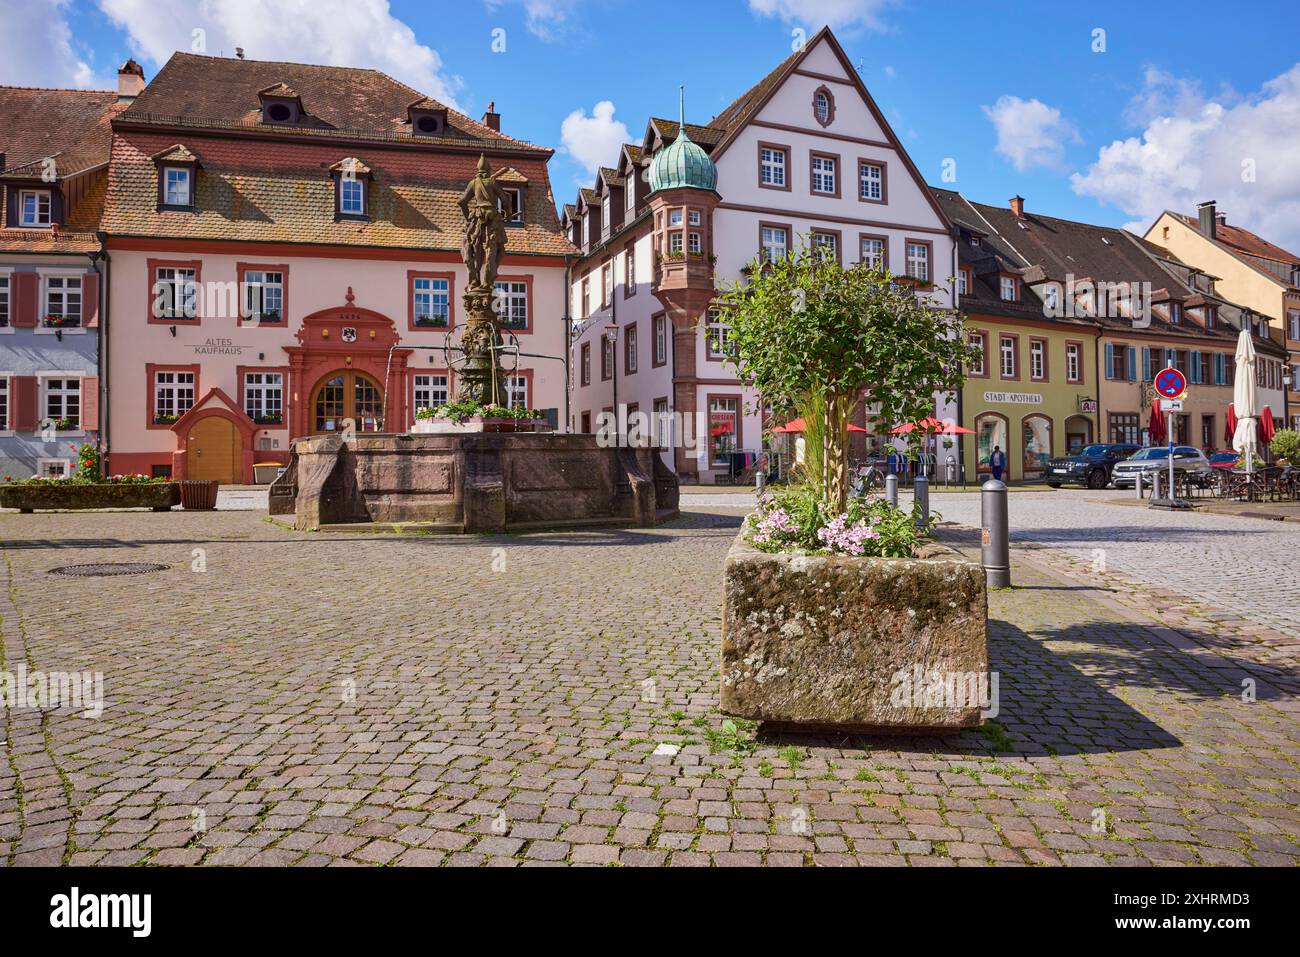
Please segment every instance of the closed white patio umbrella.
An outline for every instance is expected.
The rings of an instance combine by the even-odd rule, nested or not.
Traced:
[[[1234,450],[1246,456],[1248,473],[1253,472],[1254,457],[1258,454],[1258,430],[1259,404],[1256,377],[1256,354],[1249,330],[1243,328],[1240,334],[1235,356],[1235,375],[1233,409],[1237,417],[1237,423],[1232,442]]]

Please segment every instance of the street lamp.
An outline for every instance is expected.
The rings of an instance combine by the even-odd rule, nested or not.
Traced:
[[[604,337],[609,344],[610,362],[612,366],[613,395],[612,402],[615,419],[616,447],[621,448],[621,435],[620,418],[618,402],[618,367],[617,344],[619,327],[615,322],[604,326]]]

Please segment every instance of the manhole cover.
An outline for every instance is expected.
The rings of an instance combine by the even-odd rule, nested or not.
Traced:
[[[129,563],[96,563],[65,566],[53,569],[49,573],[54,574],[77,577],[103,577],[142,574],[167,570],[169,566],[162,564],[137,562]]]

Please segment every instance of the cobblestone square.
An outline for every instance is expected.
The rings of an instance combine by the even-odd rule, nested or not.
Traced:
[[[1000,714],[982,730],[929,738],[772,736],[746,725],[724,727],[717,705],[721,565],[744,511],[698,499],[680,519],[657,529],[457,539],[289,532],[253,512],[0,515],[2,671],[103,672],[105,703],[99,718],[73,709],[6,708],[0,769],[0,856],[7,864],[404,865],[1117,865],[1294,865],[1300,855],[1296,644],[1275,601],[1260,616],[1216,611],[1169,583],[1128,578],[1123,560],[1098,574],[1075,554],[1026,537],[1013,552],[1016,588],[990,594],[990,653],[1000,680]],[[165,572],[106,578],[52,576],[59,565],[124,561],[164,563]],[[1228,526],[1204,561],[1221,567],[1257,547],[1250,522]],[[968,547],[977,533],[952,527],[944,533]],[[971,521],[955,504],[944,517]]]

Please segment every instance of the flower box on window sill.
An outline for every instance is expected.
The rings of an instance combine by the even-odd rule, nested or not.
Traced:
[[[254,424],[266,426],[278,426],[282,424],[282,415],[256,415],[251,417]]]
[[[283,320],[280,311],[266,311],[259,313],[253,313],[244,317],[245,323],[256,324],[262,323],[271,324],[278,324]]]
[[[52,431],[56,433],[70,433],[80,431],[79,422],[68,418],[63,418],[56,420],[47,420],[42,424],[40,432]]]
[[[180,416],[175,414],[162,414],[160,415],[155,415],[153,420],[155,425],[169,425],[173,424],[178,420]]]
[[[448,328],[448,320],[441,318],[435,318],[424,316],[417,316],[414,321],[414,326],[422,328],[440,328],[444,329]]]

